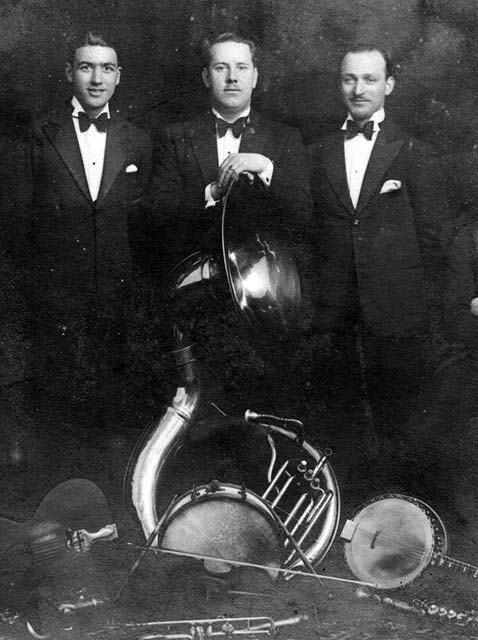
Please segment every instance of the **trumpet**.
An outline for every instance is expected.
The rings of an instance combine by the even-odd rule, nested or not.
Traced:
[[[240,637],[249,640],[261,640],[265,638],[275,637],[282,628],[298,624],[309,619],[307,615],[299,615],[276,621],[269,617],[241,617],[235,618],[231,617],[169,621],[154,621],[138,623],[109,624],[104,631],[120,632],[124,631],[141,633],[138,637],[142,640],[203,640],[207,638],[231,638]]]

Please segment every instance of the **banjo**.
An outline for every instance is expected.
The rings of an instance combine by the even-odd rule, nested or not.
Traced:
[[[416,578],[429,566],[437,566],[478,578],[478,567],[454,559],[446,555],[449,547],[448,535],[442,520],[430,506],[418,499],[398,494],[388,494],[375,499],[359,510],[351,520],[347,520],[340,535],[344,543],[345,558],[351,571],[358,579],[372,583],[381,589],[394,589],[410,583]]]

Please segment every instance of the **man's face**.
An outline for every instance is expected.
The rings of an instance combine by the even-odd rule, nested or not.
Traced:
[[[210,90],[212,105],[222,116],[232,118],[244,111],[250,105],[252,92],[256,85],[258,76],[258,72],[253,62],[250,48],[247,44],[231,41],[214,44],[211,50],[211,58],[208,68],[203,69],[203,80],[206,87]]]
[[[81,47],[76,50],[74,64],[67,63],[65,70],[67,79],[73,86],[73,92],[86,112],[91,117],[97,117],[113,95],[116,87],[120,81],[121,69],[118,65],[116,52],[113,48],[94,45]]]
[[[360,124],[367,122],[375,112],[384,106],[385,97],[391,93],[394,87],[394,77],[386,77],[386,63],[380,52],[374,50],[355,53],[349,53],[343,58],[341,69],[341,88],[343,101],[353,119]]]

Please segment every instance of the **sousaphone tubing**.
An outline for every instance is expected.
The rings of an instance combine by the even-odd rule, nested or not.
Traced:
[[[267,438],[276,458],[275,440],[283,440],[292,453],[292,458],[275,462],[266,471],[268,489],[259,496],[252,489],[224,483],[195,487],[198,483],[191,469],[191,489],[168,508],[168,513],[160,513],[159,498],[167,486],[166,463],[176,454],[195,425],[201,398],[201,386],[192,345],[198,300],[210,296],[231,301],[241,320],[247,337],[262,356],[274,362],[274,356],[293,353],[300,337],[301,289],[293,249],[286,228],[288,217],[270,191],[259,179],[251,180],[244,175],[229,190],[223,204],[220,232],[220,246],[217,251],[192,254],[176,267],[168,296],[175,346],[173,352],[180,380],[176,393],[165,413],[153,426],[138,455],[132,478],[132,499],[146,538],[163,547],[225,559],[255,562],[261,557],[267,557],[267,565],[291,568],[319,562],[329,549],[337,530],[340,513],[340,498],[335,476],[326,455],[304,440],[302,424],[297,420],[274,418],[246,412],[245,423]],[[244,536],[232,544],[224,538],[223,531],[232,528],[235,532],[244,530]],[[197,536],[190,535],[191,527],[198,527]],[[227,513],[231,513],[235,524],[227,522]],[[211,545],[211,538],[219,541],[216,546]]]

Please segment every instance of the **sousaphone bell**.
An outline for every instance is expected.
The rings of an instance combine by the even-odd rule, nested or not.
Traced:
[[[260,180],[243,176],[231,186],[224,200],[220,233],[220,249],[216,252],[193,254],[181,262],[175,269],[168,296],[175,343],[174,356],[180,380],[176,393],[165,413],[153,426],[135,464],[132,480],[132,500],[146,538],[160,547],[219,559],[208,566],[225,567],[224,560],[255,563],[288,569],[317,564],[325,556],[336,534],[340,515],[340,497],[334,473],[326,455],[305,441],[302,424],[297,420],[261,415],[247,411],[242,422],[251,429],[260,430],[271,446],[271,463],[264,473],[268,488],[260,494],[250,488],[217,481],[197,486],[197,479],[192,477],[193,488],[170,505],[165,513],[159,513],[160,498],[167,483],[165,465],[183,445],[186,436],[193,428],[201,398],[201,387],[192,343],[198,299],[211,294],[220,299],[226,295],[231,299],[249,338],[262,357],[271,358],[277,354],[291,353],[296,347],[300,336],[301,300],[300,283],[291,245],[284,230],[287,214]],[[279,462],[276,444],[279,439],[293,456]]]

